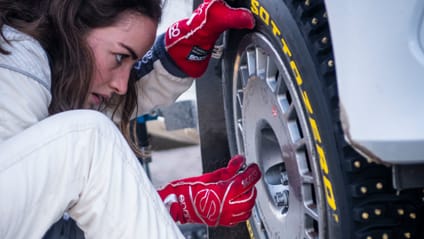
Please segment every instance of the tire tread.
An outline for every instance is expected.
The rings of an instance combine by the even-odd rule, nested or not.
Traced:
[[[294,16],[308,46],[315,63],[317,69],[320,74],[324,93],[327,96],[328,104],[331,108],[334,128],[334,133],[337,139],[339,151],[343,158],[342,167],[346,176],[345,185],[351,189],[352,214],[355,218],[353,228],[355,232],[355,238],[367,238],[368,235],[372,238],[383,238],[382,235],[388,235],[388,238],[406,238],[405,233],[409,232],[412,238],[421,238],[417,230],[419,225],[420,218],[411,218],[397,217],[397,209],[401,207],[410,214],[412,213],[418,217],[417,213],[423,205],[420,201],[420,194],[415,190],[400,192],[395,191],[391,185],[391,171],[389,167],[369,162],[352,148],[344,139],[339,115],[337,85],[335,78],[335,64],[333,55],[328,23],[326,15],[324,1],[320,0],[284,0]],[[380,208],[384,209],[386,213],[379,215],[375,213]],[[376,189],[376,183],[381,183],[384,185],[383,189]],[[327,43],[322,45],[321,39],[327,36]],[[373,216],[365,219],[361,216],[365,213]],[[361,187],[367,187],[366,193],[361,193]],[[359,162],[362,167],[356,167],[354,162]],[[317,24],[312,23],[314,18],[318,20]]]

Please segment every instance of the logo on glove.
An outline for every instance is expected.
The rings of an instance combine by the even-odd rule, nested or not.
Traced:
[[[201,190],[195,195],[194,200],[194,205],[196,205],[198,212],[202,218],[206,218],[206,219],[214,222],[218,219],[219,215],[219,208],[221,204],[221,201],[217,194],[214,190],[208,189],[203,189],[205,190]]]
[[[179,197],[178,198],[181,205],[184,216],[187,220],[187,221],[192,222],[194,221],[191,218],[190,213],[187,208],[187,204],[186,204],[184,195],[179,195]]]
[[[202,61],[208,58],[210,54],[210,51],[205,50],[197,46],[194,46],[191,51],[187,57],[188,60],[195,61]]]
[[[242,180],[242,184],[244,188],[249,187],[252,183],[256,183],[256,179],[258,176],[258,172],[256,171],[254,171],[244,179]]]
[[[170,39],[178,37],[181,33],[181,30],[179,28],[179,23],[177,23],[179,22],[175,23],[169,28],[168,32],[169,36],[168,36]]]

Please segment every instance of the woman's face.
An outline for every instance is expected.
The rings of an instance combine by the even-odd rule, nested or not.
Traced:
[[[110,99],[113,94],[123,95],[127,93],[128,82],[130,71],[135,61],[143,56],[151,47],[154,42],[156,36],[157,22],[146,16],[134,13],[127,12],[122,14],[118,22],[112,26],[94,29],[88,33],[86,40],[94,55],[94,59],[95,63],[94,72],[87,98],[84,104],[84,108],[96,108],[102,103]]]

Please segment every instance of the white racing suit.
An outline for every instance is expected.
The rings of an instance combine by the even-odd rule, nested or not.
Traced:
[[[34,39],[7,26],[2,28],[4,36],[11,41],[11,45],[0,43],[13,54],[0,56],[0,239],[41,238],[51,225],[68,212],[84,232],[87,238],[136,238],[163,239],[184,238],[173,221],[137,160],[119,131],[108,117],[103,114],[92,110],[74,110],[48,117],[48,106],[51,100],[50,87],[50,70],[47,55]],[[140,99],[138,112],[146,112],[156,107],[170,103],[191,85],[192,79],[184,77],[178,70],[171,74],[175,69],[166,66],[167,62],[161,42],[157,41],[155,45],[143,60],[143,67],[137,66],[140,79],[137,83]]]

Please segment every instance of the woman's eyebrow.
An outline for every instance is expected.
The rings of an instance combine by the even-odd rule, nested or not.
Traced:
[[[139,58],[135,52],[132,48],[128,46],[123,43],[120,43],[120,45],[126,49],[130,54],[132,59],[135,60],[137,60]]]

